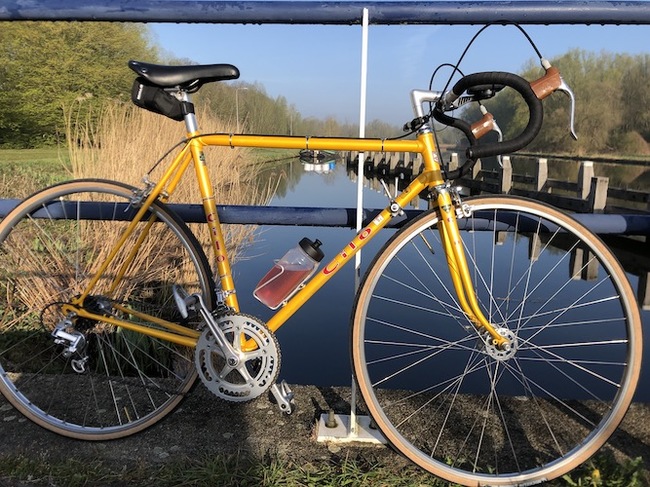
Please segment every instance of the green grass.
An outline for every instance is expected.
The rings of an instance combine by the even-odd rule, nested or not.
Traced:
[[[255,161],[262,164],[265,170],[271,169],[275,166],[286,163],[290,159],[296,158],[300,155],[298,150],[277,149],[259,148],[252,148],[251,154]]]
[[[41,163],[45,164],[50,163],[55,163],[59,162],[61,157],[65,157],[67,160],[67,151],[65,148],[51,147],[46,148],[32,149],[0,149],[0,162],[28,162]]]
[[[24,197],[35,190],[70,178],[69,168],[70,168],[67,150],[56,148],[43,148],[39,149],[0,149],[0,196],[5,197]]]
[[[250,460],[242,455],[233,455],[194,459],[178,458],[161,465],[146,465],[111,467],[97,461],[70,459],[64,462],[48,463],[24,456],[0,457],[0,481],[21,482],[36,486],[48,485],[85,486],[139,485],[182,486],[226,485],[241,487],[276,487],[292,486],[317,487],[370,486],[393,487],[445,487],[450,485],[426,473],[414,466],[410,468],[399,468],[364,458],[345,458],[317,464],[290,462],[269,457],[261,461]],[[641,459],[619,464],[606,454],[600,454],[567,476],[544,485],[562,487],[643,487]]]

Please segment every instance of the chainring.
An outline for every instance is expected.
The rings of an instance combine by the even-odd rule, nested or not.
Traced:
[[[233,402],[245,402],[256,398],[265,392],[275,383],[280,369],[281,358],[279,345],[275,336],[262,322],[251,316],[240,314],[231,314],[220,317],[216,320],[227,341],[238,352],[238,360],[236,364],[227,363],[225,356],[218,344],[212,331],[207,326],[198,340],[195,353],[195,363],[198,374],[205,385],[211,392],[221,399]],[[256,345],[250,350],[244,350],[244,343]]]

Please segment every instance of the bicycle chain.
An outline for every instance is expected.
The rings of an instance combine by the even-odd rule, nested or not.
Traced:
[[[94,336],[95,339],[99,339],[100,334],[96,333],[90,333],[91,328],[90,323],[97,323],[88,319],[76,319],[73,329],[84,335],[86,341],[85,350],[91,345],[92,341],[91,336]],[[177,389],[167,388],[154,383],[146,383],[138,382],[137,385],[139,389],[154,391],[176,396],[185,396],[188,392],[181,392]],[[44,307],[40,315],[40,325],[44,332],[51,336],[52,330],[45,324],[44,317],[45,313],[51,308],[64,305],[70,303],[60,302],[52,302]],[[121,384],[133,385],[127,378],[123,378],[118,376],[110,377],[110,382]],[[115,304],[128,305],[128,301],[124,301],[103,297],[108,303]],[[104,306],[100,310],[96,309],[93,311],[110,316],[117,317],[117,313],[109,312]],[[192,358],[188,356],[186,362],[189,368],[193,368]],[[87,367],[82,371],[76,370],[73,365],[75,372],[82,374],[90,373]],[[192,321],[188,319],[182,321],[188,322]],[[81,357],[87,360],[89,356]],[[71,359],[66,357],[66,361]],[[98,301],[98,298],[93,301]]]

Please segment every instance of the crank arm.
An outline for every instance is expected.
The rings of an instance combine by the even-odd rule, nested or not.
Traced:
[[[203,319],[214,336],[217,345],[221,350],[227,363],[235,363],[239,362],[240,356],[239,351],[234,348],[228,341],[200,294],[196,293],[189,295],[181,286],[173,285],[173,295],[180,312],[183,317],[189,316],[189,310],[197,311]]]
[[[283,380],[280,384],[273,384],[271,387],[271,392],[277,404],[281,411],[287,414],[292,414],[294,407],[294,394],[289,388],[287,383]]]

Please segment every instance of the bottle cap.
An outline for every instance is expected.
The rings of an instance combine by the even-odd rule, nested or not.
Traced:
[[[323,243],[317,239],[313,242],[306,237],[300,240],[299,244],[303,251],[312,259],[317,262],[319,262],[324,258],[324,254],[320,248],[319,248]]]

